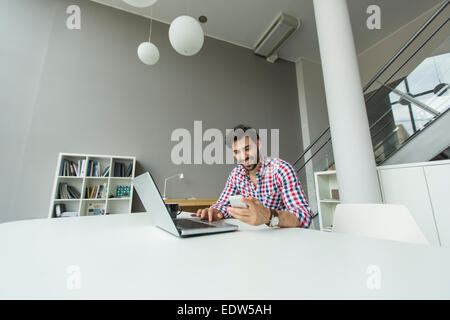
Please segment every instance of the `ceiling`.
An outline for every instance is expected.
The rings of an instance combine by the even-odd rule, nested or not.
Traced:
[[[146,17],[152,17],[156,20],[168,24],[180,15],[188,14],[196,18],[204,14],[209,20],[202,26],[207,36],[252,49],[259,38],[281,11],[301,19],[301,27],[286,42],[280,49],[279,57],[289,61],[296,61],[301,57],[320,63],[319,49],[314,17],[313,0],[173,0],[158,0],[152,7],[142,8],[136,8],[129,5],[120,0],[90,0],[99,3]],[[357,52],[362,52],[442,1],[443,0],[347,0]],[[381,30],[369,30],[366,26],[366,19],[370,16],[366,12],[367,6],[377,4],[381,10]]]

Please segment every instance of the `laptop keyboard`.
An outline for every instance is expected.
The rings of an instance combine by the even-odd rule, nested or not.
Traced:
[[[191,220],[185,219],[173,219],[174,222],[178,230],[183,229],[203,228],[210,228],[215,226],[211,225]]]

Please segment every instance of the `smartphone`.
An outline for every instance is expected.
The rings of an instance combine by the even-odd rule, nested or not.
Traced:
[[[240,200],[244,197],[241,195],[236,195],[234,196],[229,196],[229,198],[231,206],[232,207],[249,208],[247,207],[249,206]]]

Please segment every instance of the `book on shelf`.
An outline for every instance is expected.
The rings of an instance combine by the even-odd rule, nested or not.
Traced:
[[[59,186],[59,191],[58,198],[61,199],[79,199],[80,197],[80,192],[74,187],[65,183],[60,183]]]
[[[78,216],[78,212],[71,212],[65,211],[67,212],[63,212],[60,216],[61,217],[73,217]]]
[[[78,212],[72,212],[66,211],[66,208],[65,204],[55,204],[55,217],[71,217],[78,216]]]
[[[86,163],[86,160],[78,160],[77,173],[78,176],[84,176],[85,167]]]
[[[88,203],[88,215],[100,215],[105,214],[105,203]]]
[[[101,164],[97,161],[93,160],[89,160],[88,164],[87,173],[88,171],[88,176],[95,177],[100,177],[101,175]],[[107,169],[104,171],[106,174]]]
[[[82,176],[84,172],[84,170],[85,160],[78,160],[77,162],[70,160],[62,158],[61,161],[60,165],[59,176]]]
[[[86,189],[85,197],[89,199],[104,199],[105,197],[107,186],[106,182],[105,184],[88,187]]]
[[[102,176],[103,177],[107,177],[109,176],[110,166],[109,166],[103,171]]]

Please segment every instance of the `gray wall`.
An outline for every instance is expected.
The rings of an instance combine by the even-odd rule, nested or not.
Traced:
[[[137,156],[137,175],[150,169],[161,189],[165,177],[180,172],[185,172],[185,179],[180,183],[172,183],[168,189],[168,197],[217,197],[233,165],[174,165],[170,159],[171,148],[177,143],[169,141],[172,131],[177,128],[186,128],[193,132],[194,120],[203,120],[203,129],[214,128],[224,130],[242,122],[258,128],[280,128],[280,157],[292,162],[303,149],[300,130],[295,64],[281,60],[271,64],[253,54],[250,50],[206,37],[203,49],[194,57],[182,57],[171,48],[168,38],[168,25],[154,22],[152,40],[159,47],[161,58],[155,66],[146,66],[137,59],[136,47],[148,37],[149,20],[88,1],[26,0],[0,1],[1,29],[2,34],[0,67],[2,71],[0,76],[2,174],[0,213],[0,222],[15,220],[47,217],[58,152],[65,152]],[[66,25],[66,7],[75,3],[81,7],[81,30],[67,30]],[[144,211],[136,195],[132,211]]]

